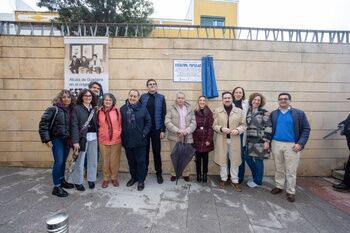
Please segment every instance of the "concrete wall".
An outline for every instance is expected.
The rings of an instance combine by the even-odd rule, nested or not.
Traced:
[[[336,127],[337,123],[345,118],[349,112],[350,102],[345,99],[350,96],[350,45],[314,44],[221,40],[129,38],[118,38],[109,40],[110,91],[118,98],[118,106],[122,105],[130,88],[137,88],[145,92],[145,80],[151,77],[157,79],[160,92],[166,95],[168,106],[175,100],[175,93],[180,90],[185,91],[188,100],[194,105],[201,92],[200,83],[172,83],[172,59],[198,59],[207,54],[214,56],[217,80],[220,91],[231,90],[238,85],[244,87],[248,94],[258,91],[263,93],[267,98],[267,110],[273,110],[277,105],[278,92],[287,91],[292,94],[293,106],[305,110],[309,118],[312,129],[310,140],[302,154],[299,170],[299,175],[329,175],[331,170],[342,166],[348,154],[344,136],[335,136],[328,140],[322,140],[322,136]],[[40,117],[44,109],[50,105],[50,101],[63,86],[64,45],[61,37],[32,37],[0,36],[0,165],[47,167],[51,165],[52,157],[47,147],[41,144],[37,131]],[[170,166],[168,141],[164,140],[163,145],[163,162],[165,173]],[[273,174],[273,160],[266,160],[266,174]],[[210,173],[217,173],[217,166],[210,160]],[[220,99],[210,101],[211,108],[220,104]],[[127,170],[126,159],[122,155],[122,170]],[[194,162],[190,165],[194,168]],[[149,169],[153,172],[153,166]]]

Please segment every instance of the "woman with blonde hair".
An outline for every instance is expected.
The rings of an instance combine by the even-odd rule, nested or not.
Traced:
[[[213,123],[214,119],[213,118],[213,114],[209,107],[208,107],[206,102],[207,100],[205,96],[200,96],[194,113],[195,113],[196,123],[197,125],[195,130],[193,133],[193,146],[196,150],[196,165],[197,181],[199,182],[203,181],[205,183],[207,182],[208,164],[208,153],[214,149],[213,136],[214,132],[212,128]]]

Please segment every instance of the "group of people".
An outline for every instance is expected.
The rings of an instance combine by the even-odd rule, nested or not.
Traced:
[[[171,151],[179,141],[192,144],[195,149],[196,178],[198,182],[207,182],[208,166],[208,153],[214,150],[214,162],[220,166],[220,180],[217,185],[222,188],[229,183],[235,191],[242,192],[241,184],[244,180],[245,164],[249,166],[253,177],[246,184],[252,188],[262,185],[264,170],[264,160],[272,154],[275,162],[275,188],[271,189],[271,194],[279,194],[286,190],[287,201],[295,202],[296,175],[301,151],[307,142],[310,132],[310,126],[304,112],[291,106],[291,94],[282,92],[278,96],[279,108],[270,113],[263,108],[267,100],[261,93],[252,93],[246,101],[243,87],[235,87],[232,92],[222,92],[222,103],[212,111],[209,107],[205,96],[199,96],[196,106],[192,107],[183,92],[178,92],[174,103],[167,109],[164,95],[158,93],[156,80],[150,78],[146,83],[148,92],[141,95],[137,89],[130,89],[126,103],[118,110],[115,97],[110,92],[101,96],[102,86],[96,82],[90,84],[88,89],[83,89],[79,94],[75,103],[73,95],[67,90],[62,90],[53,101],[53,105],[44,112],[39,125],[39,130],[42,142],[52,149],[54,160],[52,175],[54,186],[52,194],[60,197],[69,195],[64,189],[75,188],[80,191],[85,191],[83,183],[84,173],[84,161],[87,156],[87,179],[90,190],[95,187],[98,158],[100,153],[103,161],[103,177],[102,188],[107,188],[111,179],[112,186],[119,187],[118,175],[121,147],[124,147],[131,177],[126,186],[133,186],[136,182],[138,191],[144,190],[146,177],[148,173],[150,144],[152,148],[156,175],[158,184],[163,184],[161,152],[161,140],[167,136]],[[65,164],[71,146],[78,156],[71,175],[73,185],[65,180]],[[190,181],[190,171],[188,165],[181,174],[186,182]],[[175,173],[171,165],[171,182],[176,180]]]
[[[87,56],[82,56],[81,59],[78,59],[76,55],[74,55],[73,54],[71,63],[69,65],[69,69],[73,74],[84,73],[96,73],[98,74],[103,72],[103,66],[101,60],[99,59],[97,54],[93,54],[93,55],[90,61],[85,57]]]

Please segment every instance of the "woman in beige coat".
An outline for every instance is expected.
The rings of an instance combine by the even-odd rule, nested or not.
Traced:
[[[216,133],[216,137],[214,141],[214,162],[220,166],[220,174],[221,180],[218,187],[223,188],[228,178],[227,163],[227,153],[229,154],[230,164],[231,185],[235,190],[240,192],[241,188],[238,182],[238,168],[241,163],[241,154],[240,137],[239,135],[245,132],[246,128],[245,116],[242,110],[232,105],[233,98],[231,92],[223,92],[222,97],[223,105],[214,110],[214,119],[213,128]]]
[[[186,137],[186,143],[192,143],[193,141],[192,134],[196,128],[196,122],[194,113],[193,109],[188,102],[185,101],[185,94],[182,92],[178,92],[176,95],[176,100],[174,104],[168,110],[165,119],[165,125],[168,131],[167,136],[170,146],[171,151],[175,147],[176,142],[181,141]],[[189,166],[187,166],[183,172],[183,177],[186,182],[190,181],[189,174]],[[176,180],[174,169],[171,165],[171,182]]]

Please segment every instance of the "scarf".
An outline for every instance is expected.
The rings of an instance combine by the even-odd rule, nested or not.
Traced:
[[[242,100],[243,102],[242,98],[241,100],[234,101],[235,106],[241,109],[243,109],[242,104]]]
[[[110,141],[112,140],[113,134],[113,127],[110,116],[111,111],[115,110],[115,108],[113,107],[109,109],[107,109],[103,107],[101,110],[103,111],[101,112],[104,112],[106,119],[105,118],[108,128],[108,132]]]
[[[65,105],[61,103],[57,103],[53,105],[56,106],[60,108],[65,112],[66,112],[67,116],[67,123],[69,126],[70,129],[71,116],[71,112],[72,110],[71,106],[65,106]]]
[[[137,104],[133,104],[133,105],[128,102],[127,105],[127,116],[128,128],[131,128],[132,129],[136,127],[135,116],[134,109],[136,108]]]

